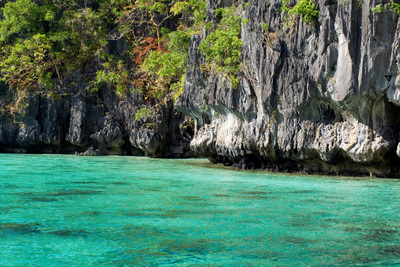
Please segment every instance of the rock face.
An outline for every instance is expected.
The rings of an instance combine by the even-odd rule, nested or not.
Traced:
[[[104,89],[96,95],[89,94],[82,89],[59,97],[53,98],[40,94],[28,95],[29,103],[24,115],[12,115],[5,113],[0,117],[0,152],[56,153],[74,153],[84,155],[108,155],[112,154],[125,155],[145,155],[155,157],[187,157],[192,155],[189,146],[191,138],[190,128],[178,128],[185,123],[187,118],[173,110],[172,103],[166,104],[162,110],[152,118],[147,119],[153,121],[149,128],[150,121],[135,121],[135,113],[146,104],[139,94],[132,94],[128,92],[126,98],[120,99],[110,90]],[[7,90],[3,89],[1,97],[6,98]]]
[[[192,36],[184,92],[178,102],[178,109],[189,115],[195,120],[196,128],[191,147],[197,153],[206,155],[216,162],[221,162],[243,168],[264,168],[283,171],[332,174],[399,176],[399,161],[400,77],[399,73],[400,61],[400,27],[398,15],[392,12],[374,13],[370,11],[378,2],[372,0],[358,1],[319,1],[319,19],[313,26],[297,19],[291,26],[281,13],[279,0],[250,0],[243,7],[242,18],[247,20],[242,26],[241,38],[243,42],[242,53],[243,66],[238,89],[233,89],[229,81],[218,75],[207,75],[201,72],[200,67],[204,60],[199,51],[199,46],[206,35],[206,31],[200,36]],[[213,21],[212,11],[226,2],[210,0],[208,4],[208,21]],[[264,31],[263,24],[269,25],[269,29]]]

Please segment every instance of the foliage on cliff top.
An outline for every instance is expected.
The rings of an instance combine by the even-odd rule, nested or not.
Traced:
[[[0,70],[2,78],[10,87],[19,90],[44,90],[53,88],[55,77],[61,82],[68,73],[88,67],[99,49],[106,44],[105,30],[108,20],[102,18],[101,13],[89,8],[78,8],[76,3],[64,1],[62,5],[57,5],[45,2],[40,5],[32,0],[18,0],[14,2],[7,2],[2,10],[4,17],[0,24],[0,57],[1,61]]]
[[[240,38],[241,28],[241,18],[236,15],[237,9],[234,5],[231,7],[214,10],[215,15],[219,21],[215,30],[216,31],[211,31],[204,41],[200,46],[200,50],[204,55],[206,60],[211,66],[214,69],[219,73],[221,73],[231,78],[232,83],[236,84],[237,80],[236,75],[238,72],[240,67],[241,49],[243,43]]]
[[[389,3],[385,4],[379,4],[373,8],[372,9],[373,12],[376,13],[380,13],[386,11],[392,11],[398,14],[400,14],[400,4],[393,2],[395,1],[390,1]]]
[[[206,13],[206,0],[100,0],[89,3],[76,0],[44,1],[31,0],[1,1],[3,18],[0,22],[0,77],[10,88],[19,91],[54,91],[56,84],[61,84],[69,77],[78,71],[82,73],[83,83],[90,83],[89,90],[94,92],[103,86],[113,87],[120,96],[124,95],[127,89],[134,86],[150,98],[168,95],[169,87],[180,92],[181,81],[186,69],[187,52],[191,33],[199,31],[203,24]],[[108,40],[117,40],[122,38],[129,42],[126,54],[111,55],[108,49]]]
[[[301,17],[301,19],[308,23],[311,23],[317,20],[319,16],[319,12],[316,5],[314,4],[312,0],[299,0],[295,5],[291,7],[290,5],[291,1],[289,0],[282,0],[282,5],[281,10],[283,13],[287,13],[293,16],[293,15],[297,15]]]
[[[187,55],[190,42],[190,38],[193,32],[198,31],[204,20],[206,15],[206,0],[167,1],[169,0],[153,1],[137,0],[134,6],[125,9],[125,14],[122,20],[122,29],[126,29],[128,25],[143,24],[154,27],[143,29],[151,35],[145,38],[142,33],[136,34],[132,32],[128,35],[133,47],[133,60],[137,67],[137,72],[142,74],[136,79],[134,79],[135,86],[142,91],[147,93],[147,97],[152,97],[159,98],[168,94],[168,90],[173,91],[173,95],[183,90],[176,85],[181,84],[182,78],[186,71]],[[179,18],[177,27],[163,28],[163,24],[168,18],[175,19]],[[153,29],[155,32],[154,39],[151,37]]]

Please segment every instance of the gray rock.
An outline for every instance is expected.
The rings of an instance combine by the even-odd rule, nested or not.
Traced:
[[[101,154],[99,150],[98,149],[96,150],[95,151],[93,147],[90,147],[88,150],[81,154],[83,156],[99,156]]]
[[[70,114],[71,114],[70,118],[69,129],[68,133],[66,136],[66,140],[72,144],[78,146],[82,144],[84,139],[84,132],[83,132],[86,114],[86,103],[82,98],[78,97],[73,100],[73,105],[72,103]]]
[[[125,143],[124,137],[124,133],[122,124],[120,123],[110,115],[106,115],[105,117],[103,129],[89,136],[93,139],[97,141],[99,149],[104,154],[123,154],[122,149]]]
[[[242,55],[243,67],[241,71],[239,89],[234,89],[222,77],[212,74],[208,76],[200,71],[200,66],[204,60],[198,48],[205,35],[192,37],[184,92],[178,101],[178,109],[194,119],[196,127],[191,146],[193,150],[212,158],[214,162],[231,163],[238,167],[259,167],[273,170],[335,174],[394,176],[399,175],[399,161],[396,155],[400,125],[398,118],[400,101],[399,62],[399,37],[398,15],[388,12],[373,14],[371,8],[376,5],[375,1],[363,1],[362,6],[353,1],[347,1],[339,4],[335,1],[324,1],[319,3],[320,16],[318,22],[312,25],[298,20],[291,26],[286,26],[279,8],[280,0],[250,0],[241,17],[249,21],[242,26]],[[221,6],[219,1],[208,2],[208,20],[213,21],[213,10]],[[270,33],[264,33],[263,23],[268,24]]]
[[[28,97],[28,106],[23,114],[11,115],[5,112],[0,118],[0,151],[5,152],[73,153],[94,155],[91,151],[95,151],[95,155],[101,154],[106,155],[112,154],[125,155],[147,155],[155,157],[183,157],[192,155],[189,145],[192,136],[188,134],[191,130],[181,126],[188,120],[181,114],[175,114],[172,103],[168,103],[159,110],[155,112],[153,126],[148,128],[150,122],[139,123],[134,120],[135,114],[140,108],[144,102],[141,95],[137,93],[133,94],[128,92],[125,98],[119,98],[110,90],[106,88],[98,95],[90,95],[82,89],[71,90],[73,94],[60,95],[56,100],[41,94],[36,94]],[[65,87],[61,90],[69,91]]]

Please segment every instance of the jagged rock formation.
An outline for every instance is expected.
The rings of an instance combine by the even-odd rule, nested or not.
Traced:
[[[150,121],[135,121],[135,114],[145,103],[139,94],[128,93],[125,99],[120,99],[110,90],[104,89],[97,95],[92,95],[82,90],[75,91],[56,99],[37,93],[28,97],[30,103],[23,116],[14,116],[6,115],[0,116],[0,152],[9,152],[48,153],[75,153],[85,155],[108,155],[112,154],[127,155],[144,155],[156,157],[187,157],[193,154],[189,150],[190,129],[181,127],[186,121],[185,117],[181,114],[176,113],[171,103],[164,106]],[[2,97],[6,99],[7,90],[2,90]]]
[[[400,63],[399,44],[400,25],[394,12],[372,13],[370,9],[378,3],[370,0],[360,1],[319,1],[319,20],[313,26],[299,20],[289,27],[279,10],[280,0],[250,0],[241,17],[249,21],[242,25],[242,40],[244,44],[242,49],[243,65],[239,89],[233,89],[229,81],[218,75],[207,75],[201,72],[200,67],[205,60],[199,52],[199,46],[207,33],[192,38],[185,84],[185,90],[178,103],[178,108],[196,120],[196,131],[190,147],[198,153],[206,155],[216,161],[244,168],[265,168],[274,170],[315,173],[390,176],[399,176],[399,158],[395,155],[399,140],[400,82],[398,76]],[[212,11],[222,5],[220,1],[210,0],[208,4],[208,21],[213,21]],[[263,23],[269,25],[269,32],[263,32]],[[400,145],[396,152],[400,157]]]

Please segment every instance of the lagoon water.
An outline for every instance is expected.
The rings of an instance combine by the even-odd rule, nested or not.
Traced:
[[[60,155],[24,155],[0,154],[0,266],[241,266],[245,265],[264,266],[372,266],[400,266],[400,180],[364,179],[284,175],[261,172],[237,171],[229,169],[210,167],[205,159],[167,160],[132,157],[83,157]]]

